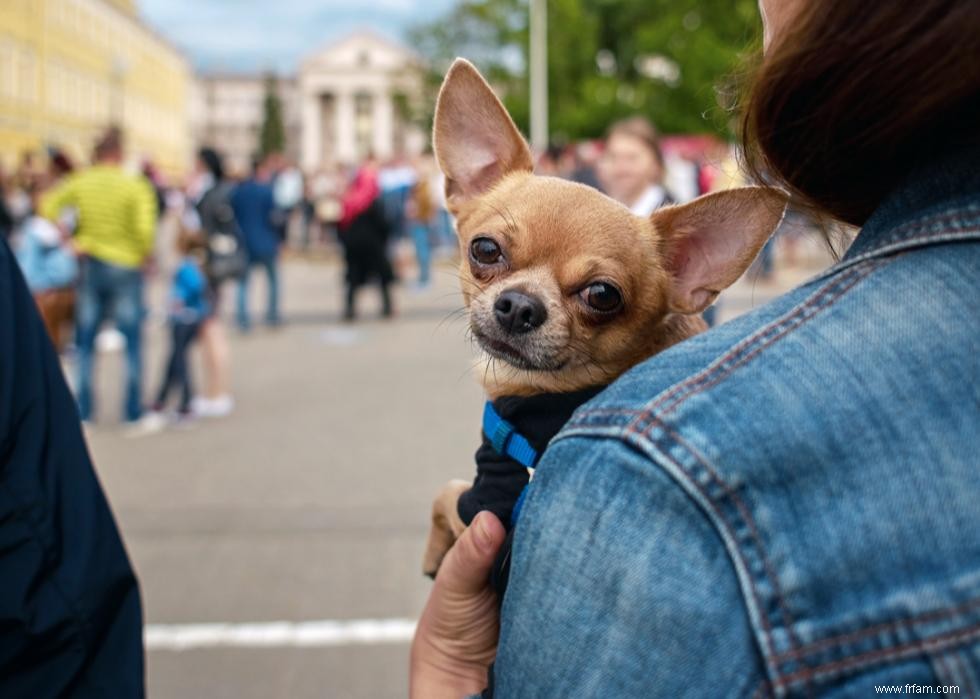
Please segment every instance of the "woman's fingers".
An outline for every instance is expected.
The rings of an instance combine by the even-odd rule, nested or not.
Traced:
[[[487,588],[489,573],[497,554],[505,539],[506,533],[502,524],[496,516],[489,512],[484,511],[479,513],[450,550],[439,569],[436,579],[436,586],[441,588],[444,594],[465,596],[479,594]]]
[[[490,570],[506,536],[504,528],[498,518],[489,512],[480,512],[465,530],[443,559],[427,604],[418,625],[411,652],[411,697],[422,699],[452,699],[480,692],[486,685],[487,667],[495,655],[499,625],[498,600],[489,583]]]

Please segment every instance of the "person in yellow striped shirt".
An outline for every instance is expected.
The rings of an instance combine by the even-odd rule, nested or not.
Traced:
[[[128,174],[121,166],[123,151],[121,134],[117,128],[110,128],[96,146],[94,165],[68,178],[45,196],[41,203],[41,215],[53,221],[61,220],[66,209],[73,210],[77,220],[73,241],[80,258],[80,275],[76,309],[77,339],[77,373],[76,394],[81,419],[88,421],[95,415],[92,385],[95,340],[102,322],[112,319],[126,340],[127,379],[124,402],[124,416],[127,421],[138,421],[142,412],[142,351],[141,332],[144,313],[142,266],[152,252],[157,225],[157,206],[154,192],[146,177]]]

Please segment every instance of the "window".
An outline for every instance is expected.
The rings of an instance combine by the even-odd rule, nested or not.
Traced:
[[[20,99],[28,103],[33,103],[37,101],[37,83],[38,79],[36,59],[33,49],[28,46],[21,50],[19,84]]]
[[[6,98],[10,98],[14,97],[14,84],[16,68],[15,66],[14,47],[11,42],[4,40],[0,40],[0,95]]]

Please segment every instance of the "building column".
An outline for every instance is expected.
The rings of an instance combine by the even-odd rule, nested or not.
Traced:
[[[336,148],[337,160],[342,163],[353,164],[357,160],[355,103],[353,94],[349,92],[337,92],[336,97],[336,111],[335,115],[336,129]]]
[[[379,158],[384,159],[390,158],[393,154],[394,144],[394,109],[392,97],[389,91],[375,93],[373,100],[373,115],[372,124],[373,128],[372,141],[372,146],[375,153]]]
[[[306,172],[313,172],[321,166],[321,119],[322,119],[319,94],[309,91],[303,94],[301,113],[301,134],[302,148],[300,156],[301,166]]]

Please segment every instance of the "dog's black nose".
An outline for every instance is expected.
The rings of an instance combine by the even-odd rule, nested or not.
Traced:
[[[543,303],[537,298],[515,290],[509,290],[500,294],[494,304],[494,311],[498,322],[505,331],[512,334],[519,334],[528,332],[542,325],[547,318],[547,310]]]

